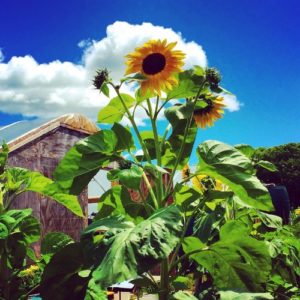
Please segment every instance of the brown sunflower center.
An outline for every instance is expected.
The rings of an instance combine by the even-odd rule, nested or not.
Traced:
[[[162,71],[164,68],[166,64],[166,59],[164,55],[160,53],[153,53],[151,54],[150,54],[143,60],[142,67],[144,73],[148,75],[154,75]]]

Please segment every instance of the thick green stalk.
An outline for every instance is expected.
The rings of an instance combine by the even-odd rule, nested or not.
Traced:
[[[161,278],[159,296],[159,300],[168,300],[169,290],[169,281],[168,268],[169,270],[168,263],[168,258],[167,258],[163,260],[160,266],[161,270],[160,271],[160,276]]]
[[[157,128],[156,123],[156,118],[154,117],[150,101],[151,100],[147,99],[147,103],[150,116],[151,123],[154,136],[155,152],[156,150],[157,165],[161,167],[161,154]],[[161,205],[163,197],[163,185],[162,174],[160,171],[158,175],[158,179],[157,186],[158,184],[157,193],[158,194],[157,196],[160,208],[161,206]]]

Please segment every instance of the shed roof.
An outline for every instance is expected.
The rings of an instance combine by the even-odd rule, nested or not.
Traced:
[[[10,151],[16,150],[18,148],[55,129],[61,126],[67,128],[84,133],[88,134],[92,134],[100,130],[93,122],[86,117],[80,114],[67,114],[51,120],[40,119],[28,121],[29,120],[20,121],[1,128],[0,129],[0,141],[4,140],[8,143]]]

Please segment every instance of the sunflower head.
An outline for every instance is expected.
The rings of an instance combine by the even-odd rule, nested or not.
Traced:
[[[96,89],[100,90],[104,82],[106,82],[109,78],[109,74],[107,69],[105,68],[106,69],[98,70],[97,69],[96,74],[93,81],[93,84]]]
[[[208,190],[221,190],[223,189],[223,185],[220,181],[213,178],[209,176],[205,175],[198,175],[194,177],[193,176],[192,181],[193,185],[199,189],[200,191],[204,192]]]
[[[140,47],[136,48],[134,52],[127,55],[126,63],[127,67],[125,74],[126,75],[134,73],[140,73],[146,78],[141,81],[141,94],[144,95],[148,93],[161,95],[161,91],[171,90],[173,86],[177,84],[177,80],[175,74],[181,72],[181,68],[184,64],[183,60],[185,55],[182,51],[173,49],[177,43],[175,42],[168,44],[166,40],[150,40]]]
[[[204,128],[208,126],[213,126],[214,121],[215,121],[220,118],[221,118],[224,112],[223,107],[224,109],[225,105],[223,102],[223,97],[210,94],[205,94],[207,95],[201,95],[197,100],[201,105],[197,106],[196,104],[196,108],[194,111],[194,119],[198,127]],[[204,108],[203,105],[201,104],[204,104]]]
[[[182,169],[182,178],[183,180],[187,180],[190,176],[190,169],[188,164],[186,164]]]

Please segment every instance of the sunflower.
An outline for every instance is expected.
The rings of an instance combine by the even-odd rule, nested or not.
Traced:
[[[193,176],[192,181],[193,185],[203,192],[207,190],[218,190],[220,191],[224,189],[224,186],[221,181],[215,179],[209,176],[205,175],[198,175],[194,177]]]
[[[188,179],[190,176],[190,169],[188,164],[186,164],[183,168],[181,172],[182,174],[182,179],[184,180],[188,180]]]
[[[175,74],[180,72],[181,68],[184,64],[183,60],[186,54],[179,50],[173,50],[177,43],[175,42],[167,44],[165,38],[163,41],[159,40],[151,40],[147,42],[141,47],[136,48],[134,52],[127,55],[127,62],[126,60],[127,68],[125,74],[126,75],[134,73],[139,73],[145,76],[145,80],[141,81],[141,94],[144,95],[150,92],[151,94],[156,93],[161,96],[161,91],[169,90],[178,83]]]
[[[214,121],[215,121],[220,118],[222,118],[222,114],[224,113],[223,107],[224,109],[225,105],[223,102],[224,98],[220,96],[206,95],[202,97],[204,98],[199,99],[199,101],[204,101],[207,105],[203,108],[197,108],[197,104],[194,113],[194,119],[198,127],[204,128],[207,126],[213,126]]]

